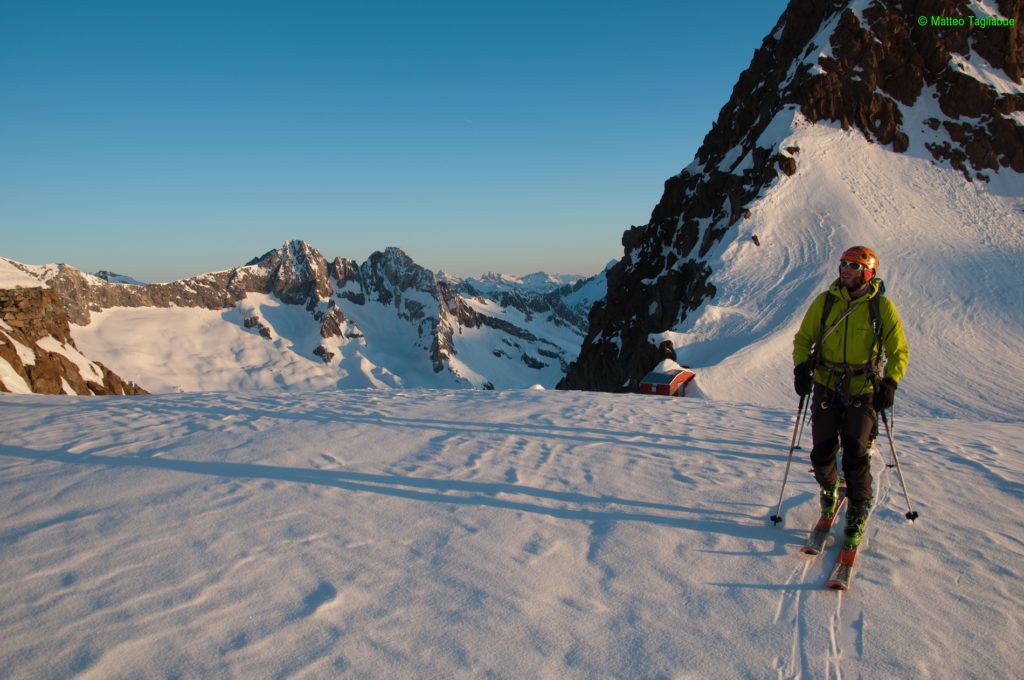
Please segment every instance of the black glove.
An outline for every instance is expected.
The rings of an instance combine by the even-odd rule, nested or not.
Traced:
[[[813,375],[807,362],[806,361],[794,367],[794,389],[797,395],[802,397],[810,394],[813,388]]]
[[[877,387],[873,399],[873,405],[876,411],[882,411],[892,407],[897,386],[896,382],[887,377],[882,380]]]

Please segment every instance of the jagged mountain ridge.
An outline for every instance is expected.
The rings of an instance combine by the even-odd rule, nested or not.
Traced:
[[[329,261],[306,241],[289,241],[240,267],[160,284],[113,283],[64,264],[33,268],[8,261],[54,291],[86,350],[101,357],[144,386],[151,381],[154,391],[232,388],[229,366],[217,368],[221,378],[178,377],[169,369],[154,375],[153,364],[178,364],[182,374],[203,372],[173,346],[192,343],[184,334],[172,342],[160,327],[196,325],[191,334],[202,335],[209,327],[236,334],[215,341],[246,376],[236,384],[246,388],[347,386],[364,387],[430,386],[472,387],[525,386],[536,383],[553,386],[579,348],[586,311],[595,298],[603,296],[603,276],[545,292],[521,291],[509,304],[487,297],[467,283],[428,271],[396,247],[372,254],[363,264],[341,257]],[[204,322],[170,318],[190,309],[215,314]],[[120,349],[137,336],[147,337],[147,348],[135,355]],[[219,364],[221,359],[204,348],[195,349],[207,363]],[[261,337],[267,346],[255,348],[237,333]],[[146,360],[146,351],[158,352],[159,361]]]
[[[665,190],[647,225],[630,228],[623,236],[624,257],[608,274],[608,297],[594,306],[581,352],[558,387],[612,391],[629,390],[657,360],[657,339],[701,323],[701,311],[714,300],[721,284],[714,269],[723,252],[748,232],[745,226],[786,178],[800,181],[800,147],[784,142],[804,122],[857,131],[864,139],[893,153],[921,158],[1003,195],[1018,196],[1024,161],[1024,88],[1020,87],[1024,58],[1020,0],[917,2],[792,0],[741,76],[690,166],[665,182]],[[997,15],[1015,19],[1013,26],[980,30],[946,30],[931,26],[931,16],[956,18]],[[929,26],[918,25],[917,17],[926,17]]]

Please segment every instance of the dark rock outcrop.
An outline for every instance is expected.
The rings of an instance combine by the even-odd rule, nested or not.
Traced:
[[[321,299],[329,298],[332,292],[329,276],[330,271],[327,261],[319,252],[304,241],[289,241],[281,248],[271,251],[247,264],[247,268],[256,268],[266,273],[266,281],[259,284],[259,292],[270,292],[286,304],[305,305],[310,309]],[[240,287],[249,292],[258,292],[246,289],[246,283],[240,283]],[[252,278],[259,280],[260,276]]]

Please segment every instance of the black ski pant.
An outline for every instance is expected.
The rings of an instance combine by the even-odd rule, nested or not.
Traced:
[[[812,397],[812,430],[813,446],[811,457],[815,479],[821,486],[832,486],[839,477],[835,458],[840,444],[842,449],[842,466],[847,489],[847,496],[851,504],[870,501],[873,496],[868,444],[877,424],[877,416],[872,403],[872,394],[865,394],[846,406],[836,393],[819,384],[815,384]]]

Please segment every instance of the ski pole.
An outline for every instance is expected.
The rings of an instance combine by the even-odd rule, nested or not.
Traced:
[[[782,521],[781,511],[785,489],[787,482],[797,438],[798,433],[804,413],[806,398],[807,395],[801,395],[798,408],[797,419],[795,424],[790,446],[780,496],[776,513],[770,517],[775,526]]]
[[[802,450],[800,443],[802,439],[802,434],[805,428],[807,420],[809,419],[810,409],[805,410],[805,416],[801,419],[800,423],[800,428],[795,449]]]
[[[912,521],[916,520],[919,516],[917,512],[913,510],[910,497],[894,444],[892,434],[886,413],[883,410],[879,412],[884,423],[892,455],[908,506],[908,512],[904,515],[908,520]]]
[[[887,469],[891,469],[896,467],[896,463],[895,460],[890,461],[886,460],[885,463]],[[892,428],[894,431],[895,423],[895,414],[894,407],[890,407],[892,415]],[[875,431],[874,429],[876,440],[879,433],[876,420]],[[889,436],[890,440],[892,439],[891,433]],[[879,417],[883,417],[880,414]]]

